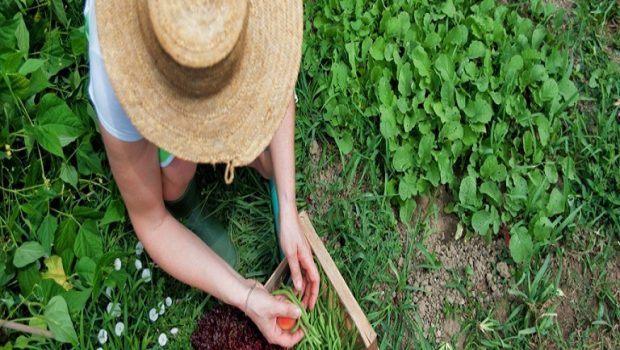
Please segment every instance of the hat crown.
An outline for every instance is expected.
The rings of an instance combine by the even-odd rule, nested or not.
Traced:
[[[239,40],[244,29],[248,10],[247,0],[147,0],[150,21],[157,40],[166,53],[180,65],[190,68],[198,69],[212,67],[225,59],[232,51]]]

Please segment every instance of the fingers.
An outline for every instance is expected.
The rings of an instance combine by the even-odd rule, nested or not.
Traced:
[[[290,318],[297,319],[301,316],[301,311],[299,307],[292,303],[288,301],[283,301],[279,300],[274,308],[275,315],[278,317],[286,317]]]
[[[292,334],[286,331],[280,331],[280,333],[275,336],[276,339],[269,340],[271,344],[277,344],[286,348],[291,348],[298,343],[302,339],[304,335],[301,329],[299,329],[294,333]]]
[[[297,254],[297,249],[294,252],[286,256],[291,274],[295,290],[298,291],[303,291],[303,280],[298,259]]]
[[[300,257],[300,262],[302,267],[305,272],[306,283],[306,287],[303,300],[304,306],[308,307],[312,310],[314,307],[318,296],[320,280],[318,269],[314,263],[312,256],[306,252],[302,253]]]

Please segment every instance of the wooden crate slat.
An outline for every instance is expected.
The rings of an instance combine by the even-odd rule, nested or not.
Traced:
[[[314,229],[306,212],[302,212],[299,216],[302,225],[302,229],[315,255],[339,297],[347,312],[355,324],[367,349],[377,349],[377,335],[367,319],[363,311],[356,300],[321,240]]]

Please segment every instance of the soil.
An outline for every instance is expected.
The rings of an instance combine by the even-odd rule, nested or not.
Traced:
[[[438,207],[437,214],[431,213],[431,233],[422,243],[426,248],[442,264],[440,269],[429,269],[419,266],[425,263],[425,256],[419,250],[411,264],[408,282],[414,289],[413,299],[422,322],[422,326],[426,336],[432,330],[439,342],[449,341],[460,332],[462,320],[445,317],[444,308],[455,308],[466,307],[466,304],[477,303],[486,308],[494,306],[506,293],[506,285],[512,274],[510,266],[502,261],[506,247],[504,241],[498,239],[487,244],[480,236],[475,236],[468,240],[462,238],[458,240],[454,239],[458,225],[458,218],[444,213],[443,208],[451,199],[445,189],[440,189],[436,203]],[[417,206],[422,210],[414,216],[419,218],[428,206],[428,199],[420,199]],[[462,342],[457,338],[457,344]]]
[[[335,162],[329,166],[320,166],[321,156],[324,147],[327,147],[326,154],[333,154],[334,150],[332,145],[322,146],[315,140],[313,139],[310,145],[310,160],[313,166],[320,167],[321,170],[314,172],[310,181],[317,186],[310,197],[306,198],[306,202],[311,206],[318,215],[324,215],[331,204],[330,196],[323,195],[328,191],[328,187],[336,181],[342,172],[342,167],[340,162]]]
[[[560,288],[565,296],[559,300],[559,304],[556,310],[558,323],[565,340],[574,334],[577,338],[581,337],[581,331],[589,326],[596,320],[599,303],[597,299],[601,291],[601,281],[606,271],[605,284],[609,289],[614,300],[620,300],[620,256],[613,257],[603,266],[594,265],[594,271],[583,266],[585,259],[594,260],[600,251],[591,250],[586,253],[566,248],[564,258],[561,263],[562,272],[560,282]],[[592,338],[583,341],[589,345],[599,344],[611,344],[619,339],[612,334],[620,331],[620,324],[614,324],[611,330],[603,328]],[[552,276],[556,276],[560,268],[559,258],[552,262],[551,271]],[[578,231],[575,239],[586,242],[588,233]],[[614,346],[607,346],[606,348],[614,348]]]

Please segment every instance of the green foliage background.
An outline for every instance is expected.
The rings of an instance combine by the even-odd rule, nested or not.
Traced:
[[[331,135],[343,154],[374,146],[374,135],[383,135],[385,166],[389,172],[386,191],[400,207],[400,220],[408,222],[415,208],[415,196],[428,194],[440,185],[446,185],[455,197],[450,209],[457,214],[466,228],[488,237],[499,232],[501,225],[507,225],[512,236],[519,236],[511,248],[515,261],[526,261],[532,253],[532,241],[545,241],[555,238],[567,224],[566,218],[568,190],[563,184],[562,178],[575,179],[574,159],[555,148],[562,134],[562,120],[580,96],[571,78],[573,68],[567,51],[549,31],[544,21],[551,9],[539,2],[532,4],[533,17],[543,19],[537,24],[507,6],[499,6],[493,1],[410,1],[372,2],[350,1],[307,2],[306,8],[312,21],[305,24],[307,37],[303,69],[318,84],[316,100]],[[559,28],[562,22],[556,19],[551,25]]]

